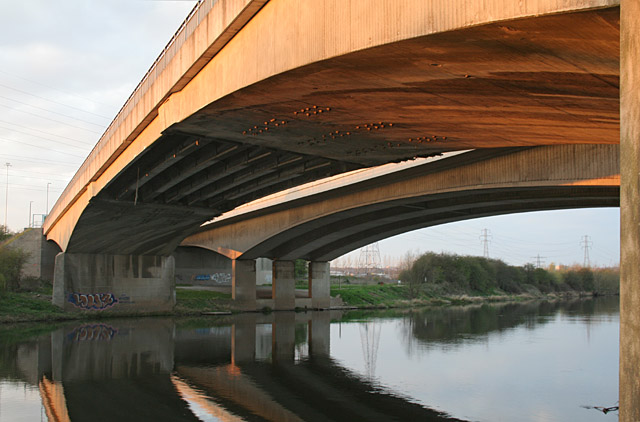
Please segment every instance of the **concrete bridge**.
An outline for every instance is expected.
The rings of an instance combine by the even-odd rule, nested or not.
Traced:
[[[280,190],[353,169],[456,150],[587,144],[621,144],[622,276],[622,351],[640,358],[636,342],[640,335],[640,296],[637,285],[640,251],[638,166],[640,149],[639,62],[640,6],[636,0],[463,1],[385,0],[375,4],[367,0],[321,0],[307,3],[294,0],[221,0],[201,2],[150,70],[67,187],[44,224],[46,236],[61,248],[56,261],[54,303],[87,309],[141,308],[158,309],[172,307],[173,260],[166,256],[204,222],[242,204]],[[621,399],[635,402],[634,415],[621,414],[622,421],[640,418],[640,376],[630,377],[637,394]],[[634,367],[621,366],[621,374],[638,374]]]
[[[619,149],[617,145],[567,145],[545,147],[477,150],[431,160],[421,165],[375,177],[366,171],[351,177],[343,177],[335,183],[341,187],[319,191],[316,183],[282,196],[296,196],[291,201],[278,196],[265,200],[243,213],[235,212],[202,227],[199,233],[189,236],[181,244],[185,246],[195,246],[215,251],[233,259],[232,274],[233,297],[242,308],[254,310],[267,306],[276,309],[290,309],[307,306],[305,299],[296,299],[293,275],[294,260],[301,258],[310,261],[310,283],[309,294],[314,308],[327,308],[330,302],[328,261],[364,245],[401,233],[420,228],[472,218],[517,212],[604,206],[614,207],[619,205]],[[256,299],[255,258],[268,258],[274,261],[272,300]]]
[[[358,168],[471,148],[505,148],[568,144],[619,144],[619,8],[616,0],[574,0],[513,3],[509,0],[486,2],[388,1],[374,8],[368,0],[301,2],[292,0],[221,0],[198,5],[112,123],[55,205],[44,226],[46,237],[61,247],[56,262],[54,303],[73,309],[164,309],[172,307],[173,260],[168,255],[204,222],[249,201],[297,185]]]

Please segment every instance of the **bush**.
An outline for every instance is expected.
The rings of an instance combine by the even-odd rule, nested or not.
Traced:
[[[553,272],[527,264],[522,267],[511,266],[499,260],[478,257],[443,254],[426,253],[416,259],[400,273],[400,278],[405,286],[406,284],[412,298],[425,291],[455,294],[463,293],[482,294],[491,294],[500,290],[507,293],[538,292],[547,293],[571,290],[582,292],[602,292],[602,294],[610,294],[619,291],[619,272],[615,269],[599,270],[595,273],[589,268],[576,268],[561,274]]]
[[[27,259],[28,254],[19,249],[12,249],[4,247],[0,249],[0,273],[4,280],[4,290],[16,291],[19,287],[20,277],[22,268]]]

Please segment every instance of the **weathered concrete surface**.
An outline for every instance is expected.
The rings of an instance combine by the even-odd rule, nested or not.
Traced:
[[[219,138],[243,147],[272,149],[263,153],[280,154],[268,167],[274,180],[287,181],[301,169],[294,166],[283,174],[279,166],[288,161],[286,153],[295,154],[290,160],[315,157],[324,161],[303,166],[303,172],[338,160],[343,165],[370,165],[461,148],[576,143],[618,143],[618,0],[576,0],[521,2],[495,0],[488,2],[387,0],[373,8],[368,0],[298,2],[294,0],[251,1],[225,0],[214,5],[221,14],[214,25],[209,20],[190,35],[206,45],[185,43],[183,61],[200,60],[192,51],[205,51],[226,33],[224,46],[197,73],[183,63],[156,76],[152,98],[134,98],[138,105],[130,109],[131,119],[108,131],[56,205],[45,225],[45,233],[66,251],[75,228],[89,202],[100,193],[125,196],[133,204],[138,180],[168,176],[176,170],[171,160],[147,168],[143,157],[165,141],[172,145],[178,133],[180,142]],[[220,188],[213,183],[196,191],[193,182],[185,180],[173,192],[147,192],[152,205],[166,205],[177,198],[188,203],[204,203],[214,216],[218,208],[237,206],[240,199],[232,191],[223,191],[211,202],[210,191]],[[263,194],[261,177],[242,187],[254,195]],[[171,240],[187,228],[164,232],[163,241]],[[234,179],[248,178],[255,169],[249,166]],[[142,227],[129,237],[137,239],[148,232]],[[94,234],[93,219],[82,228]],[[165,96],[177,84],[176,74],[182,89]],[[323,177],[322,171],[311,171],[309,177]],[[212,174],[202,174],[196,180],[210,180]],[[105,240],[116,232],[105,227]],[[238,18],[244,25],[238,33]],[[162,253],[138,250],[134,253]]]
[[[215,252],[202,248],[182,247],[178,247],[172,255],[175,260],[175,275],[177,283],[184,283],[210,286],[231,285],[232,279],[231,275],[232,269],[232,261],[228,258]]]
[[[70,311],[121,312],[152,311],[163,311],[172,310],[175,304],[174,257],[77,254],[59,253],[56,258],[52,303],[64,309]]]
[[[293,261],[285,261],[275,260],[273,264],[272,293],[272,297],[274,301],[275,310],[293,310],[295,307],[295,285],[294,268],[295,266]]]
[[[567,145],[522,149],[493,151],[477,150],[311,196],[271,206],[265,202],[263,209],[216,222],[203,227],[201,232],[188,237],[181,244],[213,249],[223,247],[242,253],[243,258],[266,257],[284,259],[330,260],[356,248],[390,236],[423,227],[477,217],[525,211],[601,206],[618,206],[620,175],[618,145]]]
[[[255,310],[256,292],[256,273],[255,260],[238,260],[234,259],[232,262],[232,297],[235,302],[235,306],[241,309],[251,310]]]
[[[55,257],[60,250],[54,242],[48,242],[44,236],[42,228],[28,228],[3,244],[2,247],[13,249],[19,249],[25,252],[28,256],[22,270],[21,277],[26,277],[40,279],[45,281],[52,282],[53,280],[54,265]],[[35,287],[20,285],[24,288]]]
[[[621,130],[621,191],[620,195],[621,219],[621,258],[620,267],[621,275],[620,322],[620,388],[619,397],[620,403],[619,420],[625,422],[634,422],[640,420],[640,2],[636,0],[622,0],[621,5],[621,83],[620,90],[621,108],[620,112]]]
[[[330,266],[329,262],[323,262],[313,261],[309,263],[309,288],[310,296],[312,299],[312,307],[315,309],[325,309],[330,307]]]

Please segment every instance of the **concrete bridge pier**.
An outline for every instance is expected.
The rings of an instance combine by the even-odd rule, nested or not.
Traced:
[[[325,309],[330,307],[330,266],[329,262],[315,262],[311,261],[309,265],[309,295],[312,300],[312,309]]]
[[[272,354],[274,362],[293,362],[295,358],[295,313],[291,312],[274,313],[274,321],[272,327]]]
[[[232,297],[235,302],[235,306],[239,309],[244,310],[255,310],[256,306],[256,264],[255,260],[243,260],[233,259],[232,264]]]
[[[312,318],[309,322],[309,353],[311,357],[329,356],[330,352],[330,328],[331,316],[330,312],[313,312]]]
[[[640,420],[640,230],[640,22],[640,0],[622,0],[620,14],[620,77],[621,189],[620,193],[621,227],[621,251],[620,274],[621,278],[620,317],[620,362],[619,421],[629,422]]]
[[[144,311],[165,311],[172,310],[175,304],[175,279],[174,274],[175,262],[173,257],[157,256],[91,254],[80,254],[63,252],[56,255],[52,303],[68,311],[98,311],[121,312]]]
[[[272,292],[272,296],[275,310],[293,310],[295,307],[295,276],[294,268],[295,266],[293,261],[277,261],[273,261]]]
[[[252,313],[237,315],[232,325],[231,340],[231,358],[234,365],[239,363],[246,362],[250,363],[254,361],[256,356],[256,314]]]

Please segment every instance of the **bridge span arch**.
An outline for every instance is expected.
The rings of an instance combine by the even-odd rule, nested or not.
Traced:
[[[181,245],[202,247],[220,252],[240,263],[263,257],[273,259],[276,264],[301,258],[316,263],[325,263],[354,249],[384,238],[420,228],[473,218],[519,212],[592,207],[619,207],[620,183],[619,149],[617,145],[564,145],[543,147],[502,149],[498,152],[490,150],[477,150],[461,153],[407,169],[282,203],[280,198],[263,202],[260,209],[218,220],[202,227],[200,232],[186,238]],[[274,275],[274,286],[278,278]]]
[[[265,204],[258,210],[219,220],[203,226],[200,232],[186,238],[181,245],[203,247],[221,252],[239,259],[266,257],[270,259],[328,261],[359,247],[384,238],[420,228],[473,218],[519,212],[592,207],[619,207],[619,146],[582,145],[509,149],[500,151],[478,150],[463,153],[326,192],[308,196],[287,203]]]

